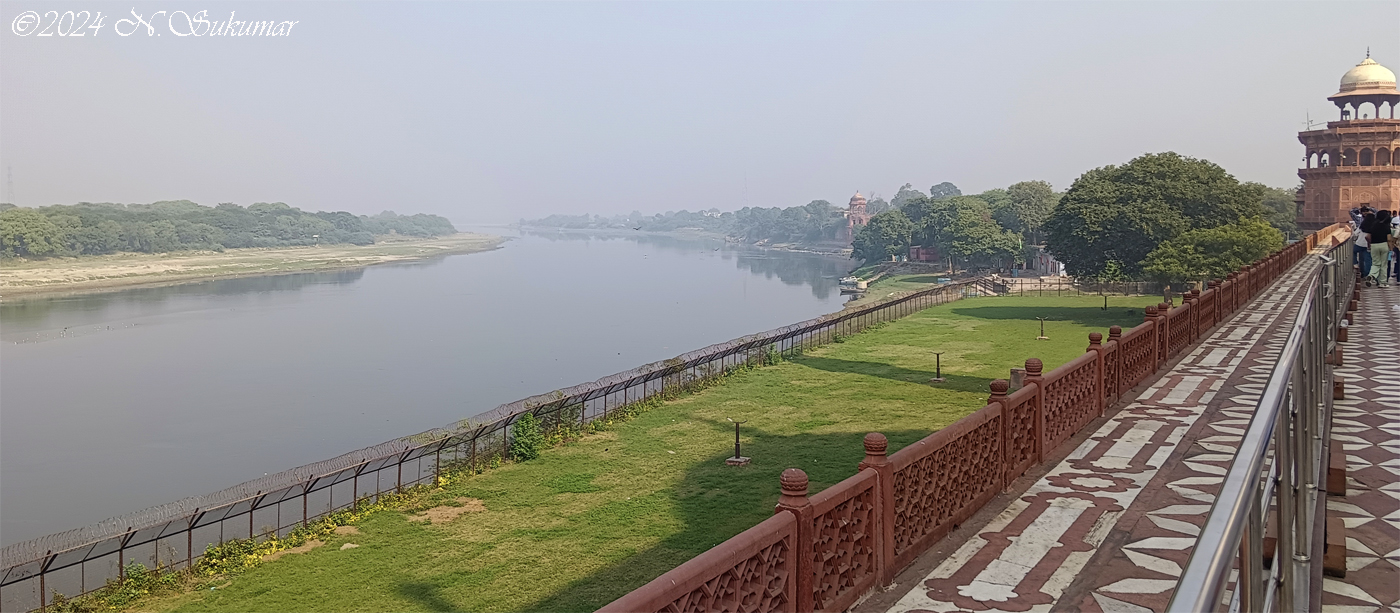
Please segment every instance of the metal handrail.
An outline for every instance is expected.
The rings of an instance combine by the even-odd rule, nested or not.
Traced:
[[[1250,611],[1263,610],[1304,610],[1309,606],[1315,508],[1322,467],[1321,445],[1331,416],[1330,371],[1326,357],[1335,347],[1334,331],[1343,313],[1353,278],[1350,266],[1338,266],[1336,256],[1330,253],[1314,261],[1321,269],[1309,282],[1295,320],[1232,462],[1166,612],[1189,613],[1217,610],[1237,557],[1240,571],[1229,609]],[[1279,526],[1273,566],[1267,574],[1262,570],[1264,521],[1272,502],[1277,502]]]

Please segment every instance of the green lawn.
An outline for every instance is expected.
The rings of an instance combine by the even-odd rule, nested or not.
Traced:
[[[892,452],[984,405],[989,382],[1033,356],[1052,367],[1083,353],[1088,332],[1141,322],[1141,306],[1156,302],[1156,297],[1113,297],[1106,312],[1099,297],[1033,298],[991,297],[968,299],[933,308],[784,363],[737,374],[721,384],[669,402],[613,429],[546,452],[536,461],[510,465],[452,483],[434,496],[444,501],[462,497],[481,499],[486,509],[435,526],[412,522],[401,512],[380,512],[359,523],[360,535],[333,537],[327,546],[259,566],[219,588],[146,602],[145,608],[188,611],[591,611],[769,516],[778,496],[778,473],[794,465],[808,471],[815,492],[853,474],[863,455],[861,440],[866,432],[882,431],[890,438]],[[744,469],[725,466],[722,459],[732,454],[733,426],[725,418],[744,420],[743,450],[754,462]],[[943,351],[944,385],[932,386],[934,351]],[[1039,316],[1047,317],[1047,341],[1037,341]],[[340,551],[348,541],[360,547]]]

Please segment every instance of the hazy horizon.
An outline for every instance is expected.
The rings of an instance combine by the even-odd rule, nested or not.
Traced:
[[[547,215],[796,206],[821,198],[840,205],[857,190],[890,198],[906,181],[921,190],[946,180],[970,194],[1024,180],[1047,180],[1060,190],[1088,169],[1167,149],[1218,163],[1241,180],[1294,187],[1303,150],[1296,137],[1305,119],[1335,120],[1337,111],[1327,100],[1344,72],[1367,56],[1400,69],[1399,3],[632,3],[142,2],[137,4],[4,2],[0,13],[11,29],[0,34],[0,200],[22,205],[190,200],[201,204],[283,202],[302,209],[441,214],[458,223],[489,224]],[[296,21],[291,36],[264,38],[183,37],[113,34],[113,24],[136,13],[207,10],[209,19]],[[12,23],[22,12],[101,10],[107,25],[93,38],[18,36]]]

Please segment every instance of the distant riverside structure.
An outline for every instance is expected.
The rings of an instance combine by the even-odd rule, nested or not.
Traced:
[[[849,244],[853,241],[854,235],[859,228],[867,224],[870,220],[870,216],[866,210],[867,200],[864,196],[857,191],[848,204],[848,209],[845,214],[846,218],[846,226],[843,232],[842,239],[845,243]]]
[[[1297,224],[1305,232],[1318,230],[1333,223],[1347,220],[1349,209],[1365,206],[1381,209],[1400,209],[1400,168],[1396,164],[1400,151],[1400,119],[1395,119],[1395,106],[1400,100],[1395,73],[1371,59],[1368,52],[1366,59],[1345,73],[1341,79],[1339,91],[1328,98],[1340,110],[1340,120],[1328,122],[1325,129],[1299,132],[1299,139],[1306,148],[1305,168],[1298,170],[1303,184],[1296,197],[1298,209]]]

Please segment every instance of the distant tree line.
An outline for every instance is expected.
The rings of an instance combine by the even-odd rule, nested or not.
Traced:
[[[870,262],[905,254],[914,245],[935,249],[955,267],[1004,267],[1026,261],[1028,246],[1038,244],[1041,226],[1059,197],[1047,182],[1026,180],[1004,189],[994,189],[973,196],[965,195],[954,184],[946,182],[932,186],[927,195],[907,183],[899,189],[885,210],[880,211],[856,234],[853,246],[853,257]]]
[[[950,182],[937,183],[925,193],[906,183],[889,201],[873,196],[866,205],[872,219],[854,235],[852,258],[873,262],[908,253],[910,246],[934,248],[954,268],[1004,268],[1027,261],[1042,246],[1063,263],[1070,274],[1108,281],[1154,279],[1169,283],[1197,281],[1261,256],[1299,233],[1295,223],[1295,189],[1274,188],[1257,183],[1241,183],[1217,165],[1169,152],[1142,156],[1122,166],[1110,166],[1085,172],[1065,193],[1056,192],[1046,181],[1026,181],[968,196]],[[554,215],[541,219],[520,221],[522,225],[582,229],[630,229],[660,232],[688,229],[716,233],[751,243],[819,243],[835,239],[846,223],[842,209],[818,199],[806,205],[783,208],[748,207],[734,212],[684,210],[653,215]]]
[[[693,212],[684,210],[644,216],[641,212],[607,217],[587,214],[577,215],[555,215],[533,220],[521,220],[520,224],[525,226],[573,229],[628,229],[651,232],[667,232],[681,230],[692,230],[724,235],[733,239],[751,243],[787,244],[792,243],[811,244],[834,240],[846,222],[841,209],[824,200],[815,200],[805,205],[782,208],[746,207],[734,212],[721,212],[717,209]]]
[[[138,204],[86,203],[27,208],[0,203],[0,257],[41,257],[104,254],[118,252],[164,252],[184,250],[222,250],[227,248],[292,246],[320,244],[373,245],[376,236],[395,234],[416,237],[431,237],[456,233],[456,229],[442,216],[420,214],[405,216],[388,211],[372,216],[358,216],[343,211],[309,213],[283,203],[256,203],[245,207],[230,203],[209,207],[183,200]]]

